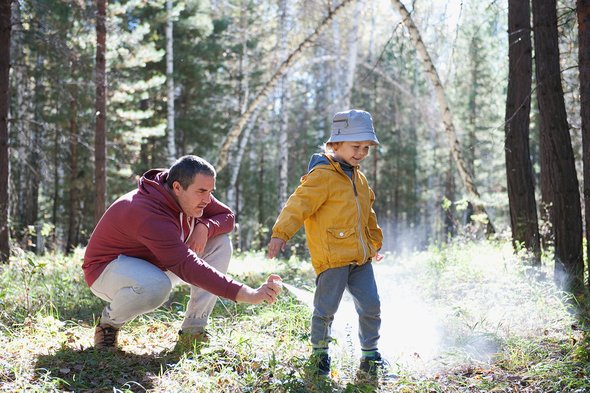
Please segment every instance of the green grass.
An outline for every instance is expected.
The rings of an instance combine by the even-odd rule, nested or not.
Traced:
[[[386,353],[398,378],[376,384],[357,378],[358,352],[355,333],[342,328],[332,349],[333,367],[330,379],[317,379],[308,372],[310,308],[285,292],[273,306],[254,306],[219,300],[210,322],[211,343],[199,351],[179,354],[173,351],[188,296],[187,288],[177,288],[164,306],[125,325],[120,335],[121,351],[96,351],[91,347],[94,323],[105,303],[92,295],[83,280],[80,268],[82,249],[69,258],[62,255],[35,256],[27,253],[17,254],[10,264],[0,268],[0,391],[34,391],[277,392],[514,392],[590,392],[590,344],[586,333],[590,326],[577,311],[588,307],[573,307],[571,299],[556,289],[549,279],[551,266],[535,271],[523,264],[520,257],[514,256],[508,243],[457,243],[402,257],[390,255],[375,267],[383,304],[382,352]],[[301,288],[313,290],[314,275],[310,265],[294,258],[288,261],[267,261],[262,253],[237,255],[230,268],[231,275],[253,286],[259,285],[270,272],[278,272],[286,282]],[[335,325],[352,320],[344,313],[344,318],[337,316]]]

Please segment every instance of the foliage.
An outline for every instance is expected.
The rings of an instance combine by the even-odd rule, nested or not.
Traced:
[[[16,23],[12,42],[14,63],[11,78],[11,215],[12,236],[21,248],[29,248],[26,228],[39,222],[53,224],[55,231],[47,240],[48,248],[63,249],[66,234],[75,232],[79,244],[85,244],[93,228],[93,188],[94,70],[94,4],[90,2],[65,2],[61,0],[28,0],[16,2],[15,11],[22,21]],[[392,251],[423,249],[432,241],[444,240],[464,225],[467,213],[457,211],[455,203],[464,198],[452,166],[429,82],[425,79],[414,50],[404,30],[398,26],[388,1],[362,3],[359,25],[358,50],[350,105],[371,111],[381,144],[362,166],[377,194],[375,208],[388,235],[385,249]],[[257,0],[223,2],[214,0],[183,0],[174,2],[174,65],[177,151],[181,154],[197,154],[215,162],[217,150],[242,109],[281,62],[279,12],[276,2]],[[281,120],[276,91],[260,107],[249,138],[236,187],[236,211],[240,226],[240,249],[256,249],[265,245],[278,210],[278,163],[288,160],[289,191],[294,190],[306,169],[309,158],[327,138],[331,116],[339,102],[350,47],[351,25],[340,17],[289,72],[285,88],[289,93],[288,114],[288,156],[280,157],[276,148]],[[486,202],[500,230],[508,224],[504,188],[502,126],[506,63],[505,10],[497,5],[468,1],[455,8],[433,3],[418,3],[414,12],[434,59],[445,78],[445,85]],[[111,201],[135,186],[137,177],[149,168],[169,166],[165,152],[166,99],[165,68],[165,1],[110,1],[108,15],[107,200]],[[328,11],[324,1],[290,2],[287,11],[286,47],[288,51],[309,34]],[[228,173],[220,172],[217,186],[221,200],[228,191]],[[76,173],[72,173],[70,137],[74,138],[78,148]],[[454,204],[446,211],[440,207],[445,197]],[[72,124],[77,124],[77,135],[71,136]],[[69,195],[79,195],[71,205]],[[354,11],[351,7],[345,16],[349,19]],[[296,251],[304,256],[303,246]]]
[[[384,278],[389,285],[380,287],[381,296],[388,301],[399,292],[406,295],[383,309],[382,351],[389,351],[392,369],[398,378],[381,381],[379,387],[356,376],[357,353],[344,339],[336,342],[332,351],[333,365],[331,379],[317,379],[307,372],[310,309],[301,298],[285,292],[273,306],[256,306],[219,301],[210,322],[211,343],[197,352],[174,353],[173,348],[189,294],[187,288],[177,288],[164,306],[125,325],[121,334],[122,351],[96,351],[91,348],[92,325],[104,304],[92,295],[81,278],[80,265],[81,249],[68,258],[58,254],[39,257],[29,253],[20,254],[0,272],[2,311],[0,315],[0,390],[57,391],[115,390],[120,391],[207,391],[348,392],[395,391],[399,392],[542,391],[582,392],[590,388],[586,314],[572,314],[576,309],[552,283],[544,281],[547,267],[535,271],[511,254],[510,243],[468,243],[456,242],[402,258],[391,255],[375,267],[379,281]],[[294,257],[288,260],[266,261],[262,253],[242,253],[236,257],[230,268],[232,274],[252,286],[258,285],[270,271],[280,273],[285,282],[303,289],[313,288],[314,275],[308,262]],[[437,334],[445,338],[429,353],[421,341],[427,340],[410,310],[418,310],[425,305],[441,330]],[[411,334],[393,327],[411,323]],[[29,309],[24,304],[26,295],[31,299]],[[405,353],[406,348],[421,348],[414,352]],[[387,346],[392,338],[397,343],[395,347]],[[24,282],[28,280],[30,290],[28,294]]]

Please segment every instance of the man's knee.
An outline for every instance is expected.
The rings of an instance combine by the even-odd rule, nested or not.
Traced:
[[[225,273],[229,265],[233,251],[233,246],[228,234],[221,234],[223,235],[218,235],[208,240],[205,250],[203,254],[203,259],[212,266]]]
[[[168,298],[172,289],[172,284],[170,280],[167,276],[163,275],[162,277],[149,279],[143,282],[139,282],[132,287],[133,291],[140,296],[146,308],[150,308],[155,309],[164,303]]]

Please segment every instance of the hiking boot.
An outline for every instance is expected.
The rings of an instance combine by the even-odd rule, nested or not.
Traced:
[[[99,322],[95,329],[94,340],[94,348],[116,348],[118,339],[119,329],[112,326],[108,324],[102,324]]]
[[[181,329],[178,333],[178,340],[172,352],[183,353],[197,351],[208,344],[210,340],[210,334],[205,330],[199,331],[194,333],[184,332]]]
[[[362,357],[359,368],[360,371],[375,377],[379,371],[384,372],[389,367],[389,363],[381,357],[380,353],[376,352],[374,356],[366,357]]]
[[[322,376],[326,376],[330,374],[330,370],[331,360],[329,354],[326,352],[319,352],[312,354],[309,360],[309,364],[311,368],[312,373],[316,375]]]

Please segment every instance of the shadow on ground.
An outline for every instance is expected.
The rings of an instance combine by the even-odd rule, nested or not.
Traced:
[[[93,348],[79,350],[65,348],[50,355],[43,355],[38,358],[35,369],[36,377],[43,380],[52,380],[58,383],[58,388],[70,391],[108,391],[112,392],[114,388],[126,391],[140,392],[153,389],[154,379],[173,365],[179,360],[166,353],[160,354],[144,354],[140,355],[116,350],[97,350]]]

